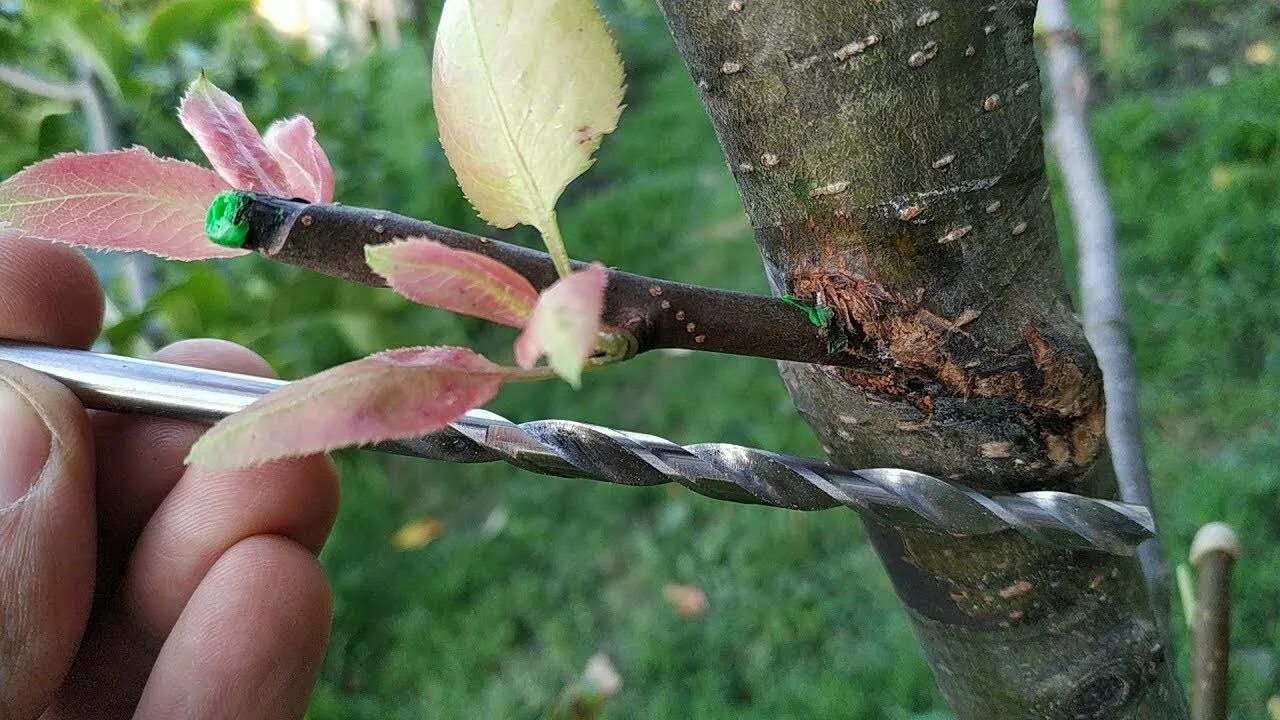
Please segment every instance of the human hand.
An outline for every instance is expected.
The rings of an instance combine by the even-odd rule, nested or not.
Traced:
[[[0,720],[137,717],[262,718],[300,717],[305,707],[327,643],[330,612],[329,587],[315,556],[333,523],[338,495],[336,473],[328,458],[314,457],[232,472],[204,472],[183,467],[183,458],[204,427],[174,420],[86,412],[64,386],[24,368],[0,361]],[[103,299],[88,261],[69,248],[0,239],[0,338],[86,348],[99,332]],[[217,340],[178,342],[155,355],[167,362],[259,375],[271,374],[266,362],[248,350]]]

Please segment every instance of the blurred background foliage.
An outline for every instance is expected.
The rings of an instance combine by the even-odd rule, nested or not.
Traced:
[[[614,718],[948,718],[907,622],[853,514],[835,511],[806,515],[718,504],[679,489],[625,489],[531,475],[501,467],[459,467],[343,452],[345,504],[324,557],[337,596],[332,640],[310,718],[542,717],[597,651],[609,655],[624,684],[603,715]],[[1095,136],[1118,214],[1128,300],[1136,337],[1148,445],[1168,548],[1180,560],[1196,527],[1215,518],[1235,523],[1247,547],[1234,626],[1233,718],[1257,718],[1280,687],[1276,660],[1280,645],[1280,242],[1280,6],[1273,0],[1076,0],[1074,12],[1095,67]],[[169,0],[0,0],[0,178],[56,152],[139,143],[160,154],[202,159],[173,114],[181,91],[200,70],[241,99],[258,125],[295,112],[311,116],[337,170],[339,201],[385,208],[473,231],[485,231],[458,191],[437,140],[429,92],[429,49],[440,0]],[[696,94],[651,0],[604,0],[629,70],[628,110],[593,171],[571,187],[561,214],[572,252],[642,273],[753,291],[766,290],[747,222]],[[241,342],[264,354],[285,377],[296,377],[382,348],[413,344],[470,344],[500,359],[509,351],[510,331],[408,304],[389,294],[270,264],[256,257],[200,266],[145,262],[130,275],[113,258],[97,258],[114,299],[103,346],[130,353],[181,337],[214,336]],[[666,353],[649,355],[593,379],[580,393],[561,385],[513,386],[491,407],[516,419],[567,417],[696,441],[723,440],[806,454],[821,452],[765,360]],[[695,586],[707,601],[677,611],[675,585]],[[1069,221],[1058,199],[1065,253],[1071,256]],[[109,133],[94,136],[94,98]],[[532,243],[529,233],[501,235]]]

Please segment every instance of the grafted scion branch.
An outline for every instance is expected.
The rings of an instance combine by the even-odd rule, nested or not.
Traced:
[[[861,358],[829,348],[825,322],[813,324],[813,307],[779,298],[686,284],[609,269],[603,322],[634,337],[636,353],[657,349],[689,349],[849,367],[864,362]],[[367,267],[364,248],[408,237],[425,238],[495,259],[524,276],[538,290],[549,286],[559,277],[549,254],[384,211],[329,204],[313,204],[255,193],[244,206],[249,231],[243,246],[274,260],[371,286],[385,286],[385,279]],[[576,261],[573,268],[586,267]]]

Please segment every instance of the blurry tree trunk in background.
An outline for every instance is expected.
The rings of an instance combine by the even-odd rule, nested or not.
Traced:
[[[400,44],[400,11],[396,0],[346,0],[344,16],[348,36],[360,47],[367,47],[371,40],[371,24],[377,35],[379,43],[384,47],[390,49],[398,48]]]
[[[738,182],[773,289],[835,310],[828,341],[860,359],[857,368],[780,364],[791,395],[836,462],[849,466],[908,467],[986,491],[1059,490],[1112,498],[1117,488],[1105,441],[1101,375],[1068,302],[1043,162],[1039,80],[1033,45],[1034,2],[946,3],[925,11],[913,0],[659,0]],[[943,693],[959,719],[1186,718],[1185,702],[1171,671],[1137,560],[1030,544],[1014,533],[963,539],[867,520],[869,533],[910,615]]]
[[[1087,112],[1090,83],[1065,0],[1040,0],[1039,19],[1043,34],[1045,63],[1053,98],[1053,127],[1049,137],[1060,167],[1075,230],[1080,281],[1080,300],[1085,332],[1096,355],[1104,380],[1107,437],[1122,500],[1155,509],[1142,439],[1138,381],[1133,359],[1131,331],[1124,303],[1113,212],[1089,134]],[[1138,552],[1149,584],[1155,617],[1161,624],[1163,634],[1168,641],[1171,594],[1167,562],[1158,538],[1150,539]]]
[[[1120,0],[1100,0],[1099,18],[1100,52],[1103,59],[1109,62],[1115,59],[1119,51],[1119,42],[1121,26],[1120,13]]]

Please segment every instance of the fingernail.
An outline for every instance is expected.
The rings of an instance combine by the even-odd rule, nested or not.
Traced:
[[[17,387],[0,376],[0,510],[20,500],[28,494],[41,475],[49,456],[52,440],[50,431],[40,415]]]

